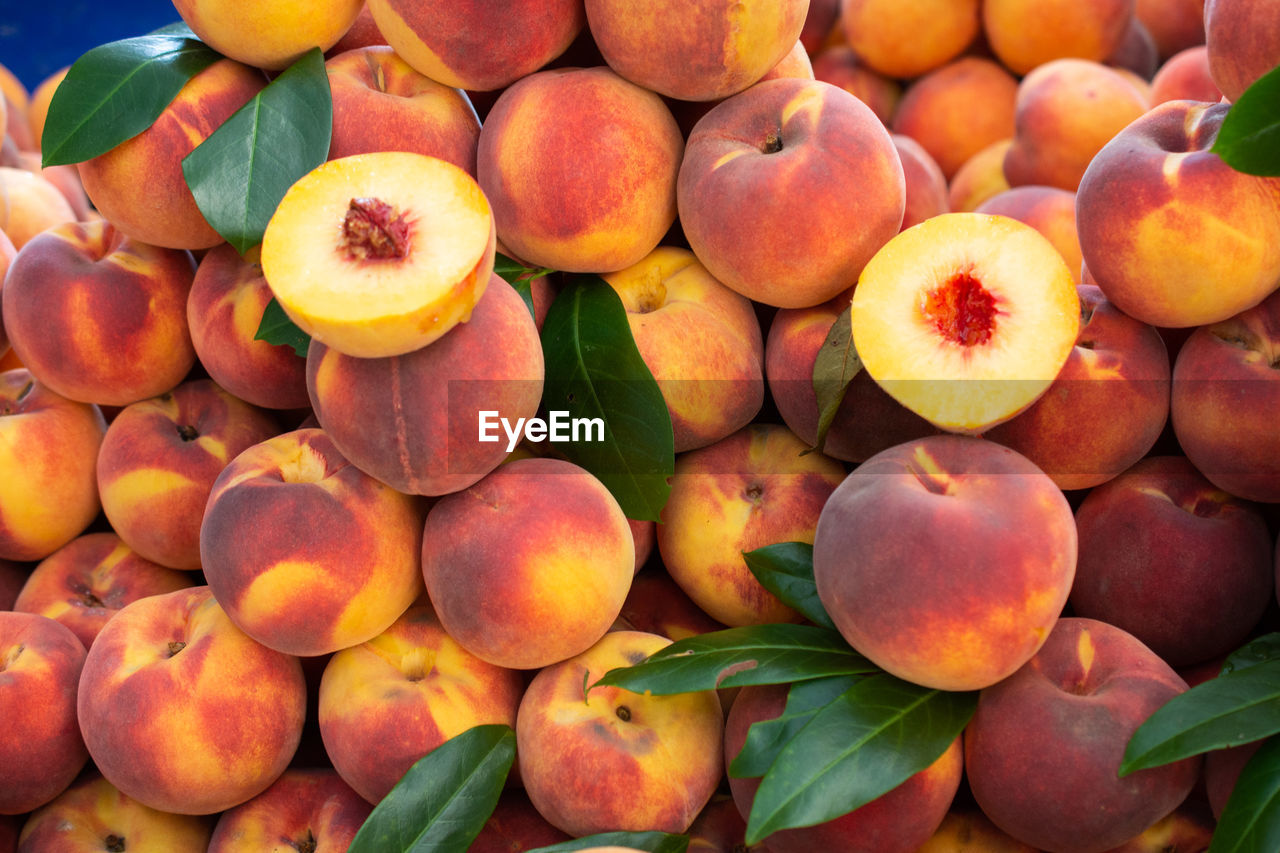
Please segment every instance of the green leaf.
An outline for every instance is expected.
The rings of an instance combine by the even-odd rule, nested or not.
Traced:
[[[298,356],[305,358],[309,347],[310,337],[291,320],[273,296],[266,306],[254,339],[265,341],[273,345],[290,346]]]
[[[1230,166],[1240,172],[1262,176],[1280,176],[1280,65],[1256,80],[1230,107],[1219,129],[1217,137],[1210,151],[1218,155]]]
[[[786,542],[767,546],[743,553],[744,560],[752,573],[770,593],[817,625],[834,629],[835,625],[818,598],[813,573],[813,544],[801,542]]]
[[[738,686],[787,683],[839,675],[865,674],[878,671],[870,662],[852,650],[838,632],[816,626],[789,624],[768,624],[733,628],[687,637],[661,649],[641,663],[609,670],[593,686],[612,685],[635,692],[662,695]]]
[[[526,853],[565,853],[599,847],[615,846],[656,853],[685,853],[690,843],[690,838],[685,835],[673,835],[656,831],[647,832],[613,832],[594,834],[547,846],[531,849]]]
[[[785,746],[761,781],[748,821],[746,843],[753,844],[780,830],[823,823],[869,803],[935,762],[959,736],[976,708],[978,693],[944,691],[917,686],[884,673],[860,680],[837,699],[820,710]]]
[[[1151,715],[1135,732],[1128,743],[1119,771],[1121,777],[1140,770],[1166,764],[1211,750],[1248,743],[1280,732],[1280,660],[1272,660],[1219,676],[1176,696]]]
[[[819,412],[817,436],[813,450],[822,453],[827,435],[851,381],[862,370],[862,363],[853,345],[851,325],[851,303],[838,316],[817,354],[813,368],[812,383],[817,400]]]
[[[1229,655],[1223,663],[1220,674],[1240,671],[1261,663],[1272,661],[1280,661],[1280,633],[1271,633],[1257,638]]]
[[[543,402],[549,412],[565,411],[571,419],[598,419],[603,425],[603,441],[587,440],[557,444],[558,451],[600,479],[618,501],[628,519],[657,521],[671,489],[668,480],[674,473],[674,442],[670,417],[660,389],[636,347],[623,304],[611,287],[599,276],[574,276],[550,307],[541,332],[546,372]]]
[[[322,52],[314,47],[276,78],[183,159],[183,174],[202,214],[212,227],[242,254],[260,242],[268,222],[287,190],[301,177],[324,162],[328,155],[332,126],[332,101]]]
[[[195,75],[222,57],[195,38],[178,34],[154,34],[112,42],[89,50],[72,65],[50,102],[41,141],[43,167],[83,162],[106,152],[150,127],[182,88]]]
[[[757,721],[750,726],[742,749],[732,760],[728,769],[729,775],[735,778],[751,778],[764,776],[787,743],[823,708],[835,701],[858,680],[860,676],[835,676],[793,684],[789,689],[783,714],[775,718]]]
[[[1280,739],[1274,737],[1260,747],[1243,768],[1219,819],[1207,853],[1250,853],[1280,850]]]
[[[535,268],[527,267],[515,260],[501,253],[495,253],[494,272],[510,284],[520,294],[532,316],[537,317],[532,297],[531,283],[534,279],[542,277],[554,271],[549,268]]]
[[[515,735],[510,727],[503,725],[480,725],[472,728],[448,740],[414,764],[390,793],[376,806],[351,843],[348,853],[426,853],[430,851],[449,853],[467,849],[493,812],[515,757]]]

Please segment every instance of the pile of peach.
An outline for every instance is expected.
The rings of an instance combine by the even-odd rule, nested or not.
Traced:
[[[803,619],[756,581],[741,554],[783,541],[813,543],[817,594],[847,642],[889,674],[932,689],[982,691],[974,721],[939,760],[884,797],[826,824],[775,833],[767,849],[896,852],[1203,850],[1249,750],[1220,752],[1117,779],[1115,768],[1134,728],[1250,638],[1276,628],[1280,546],[1280,180],[1238,173],[1209,151],[1232,101],[1280,60],[1280,15],[1273,0],[695,0],[653,4],[610,0],[319,0],[244,17],[233,0],[174,0],[178,14],[223,58],[194,76],[150,129],[81,165],[40,168],[39,138],[60,73],[30,92],[0,67],[0,727],[0,853],[91,850],[241,851],[281,837],[298,849],[342,849],[410,766],[450,737],[487,722],[515,728],[519,763],[473,850],[516,850],[607,830],[689,832],[701,850],[740,850],[755,783],[726,775],[751,723],[783,713],[782,687],[654,696],[583,685],[693,633]],[[661,519],[630,519],[604,483],[547,442],[482,440],[482,412],[513,421],[538,416],[546,372],[539,331],[563,277],[534,278],[531,307],[494,270],[495,252],[534,268],[601,275],[622,301],[637,349],[660,386],[674,430],[675,472]],[[298,56],[324,49],[334,111],[329,162],[282,201],[262,246],[240,255],[204,219],[184,181],[180,160]],[[814,365],[838,320],[863,358],[819,451]],[[306,355],[254,338],[272,296],[313,339]]]

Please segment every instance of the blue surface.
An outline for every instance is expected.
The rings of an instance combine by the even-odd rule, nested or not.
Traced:
[[[44,3],[27,0],[0,0],[0,63],[17,75],[29,91],[50,75],[69,65],[90,48],[113,40],[140,35],[180,19],[171,0],[97,0],[93,2],[68,2]]]

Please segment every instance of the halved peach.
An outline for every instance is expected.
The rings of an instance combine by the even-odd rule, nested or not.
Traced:
[[[891,239],[865,267],[852,298],[853,343],[867,371],[894,399],[944,430],[976,434],[1019,413],[1037,399],[1053,382],[1074,345],[1079,323],[1079,303],[1072,272],[1050,242],[1031,227],[1007,217],[972,213],[951,213],[931,218]]]
[[[492,273],[496,236],[490,204],[474,179],[459,167],[438,158],[407,152],[377,152],[340,158],[326,162],[296,182],[281,201],[264,234],[260,258],[263,273],[281,307],[300,328],[333,349],[355,357],[388,357],[416,350],[436,340],[456,324],[468,320]]]

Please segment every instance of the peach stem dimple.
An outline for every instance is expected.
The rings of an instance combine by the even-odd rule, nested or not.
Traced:
[[[341,247],[351,260],[398,260],[407,257],[409,249],[409,225],[404,215],[387,203],[375,198],[353,198],[350,202],[342,227]]]

